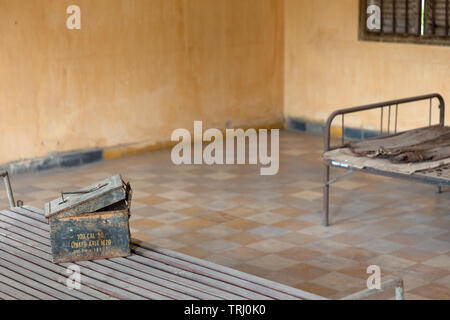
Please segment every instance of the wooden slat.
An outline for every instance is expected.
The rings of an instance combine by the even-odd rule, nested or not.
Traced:
[[[39,214],[40,215],[45,217],[45,213],[44,210],[36,207],[27,205],[23,205],[22,208],[27,209],[29,211],[31,211]]]
[[[22,227],[29,230],[15,229],[16,232],[10,232],[2,231],[7,235],[11,237],[15,237],[23,241],[28,241],[29,238],[37,242],[33,246],[38,247],[46,253],[46,257],[50,259],[51,249],[46,243],[49,240],[45,237],[33,233],[28,225],[24,224],[23,223]],[[166,298],[187,299],[191,297],[174,292],[168,292],[166,288],[160,287],[155,286],[150,283],[145,284],[149,287],[153,287],[153,290],[163,292],[169,295]],[[108,270],[100,267],[95,264],[100,262],[95,261],[93,262],[82,262],[77,264],[85,267],[89,267],[94,270],[100,271],[105,274],[107,274]],[[119,279],[124,280],[128,282],[132,281],[134,285],[140,285],[140,282],[132,278],[125,276],[120,273],[114,273],[115,277]],[[163,296],[158,296],[158,298],[163,298]],[[25,240],[25,235],[27,237]],[[30,245],[32,244],[28,242]],[[19,234],[20,236],[16,235]]]
[[[0,300],[17,300],[17,299],[11,296],[4,293],[0,292]]]
[[[214,298],[214,296],[207,294],[202,293],[199,291],[196,292],[198,293],[192,297],[198,296],[200,296],[197,298],[205,299],[209,299]],[[167,282],[167,280],[165,281],[158,280],[158,278],[147,275],[147,277],[149,277],[155,281],[157,281],[161,286],[165,282],[167,286],[177,286],[177,284],[172,284]],[[179,293],[173,292],[172,295],[173,298],[182,299],[187,299],[191,298],[190,296],[184,295],[180,295]],[[34,239],[42,243],[47,241],[47,239],[41,234],[42,238],[37,238],[33,236]],[[111,269],[121,269],[123,272],[121,265],[110,264]],[[107,263],[106,260],[99,260],[92,263],[103,264]],[[192,293],[195,291],[193,290],[189,290],[188,288],[180,286],[179,289],[184,288],[185,291],[188,291]],[[157,287],[155,289],[157,290],[161,290],[161,292],[167,291],[162,287]],[[26,228],[30,228],[26,225],[22,225],[22,227]],[[50,249],[48,249],[47,252],[50,253]],[[92,266],[92,264],[88,265]],[[151,285],[151,283],[148,284]]]
[[[43,222],[38,221],[24,216],[10,211],[8,210],[2,210],[1,209],[0,214],[5,215],[9,217],[27,224],[41,229],[47,232],[51,231],[49,225]]]
[[[243,291],[239,288],[235,286],[201,275],[183,270],[184,269],[177,268],[171,265],[162,263],[159,262],[140,255],[133,255],[127,258],[127,260],[132,260],[139,263],[158,269],[161,271],[168,272],[172,274],[201,284],[216,290],[223,292],[227,294],[231,294],[235,295],[237,300],[246,299],[250,299],[247,294],[245,290]]]
[[[150,299],[165,299],[169,298],[178,299],[192,299],[192,297],[185,294],[162,287],[149,282],[144,282],[131,276],[126,275],[121,272],[116,272],[111,269],[105,268],[95,261],[78,262],[77,265],[87,268],[93,271],[97,271],[111,278],[107,281],[114,281],[113,279],[120,280],[119,285],[138,294]],[[0,223],[0,234],[4,234],[10,237],[14,237],[23,241],[27,237],[26,239],[31,239],[35,241],[34,246],[44,251],[43,256],[50,260],[51,258],[51,249],[48,244],[48,238],[35,234],[29,230],[18,228],[14,228],[2,229],[2,223]],[[59,264],[68,267],[70,263],[65,264]],[[25,224],[23,228],[28,228]],[[158,292],[164,293],[160,295]]]
[[[22,244],[22,246],[29,246],[38,249],[42,251],[46,250],[46,245],[24,236],[20,235],[18,232],[14,232],[5,228],[4,227],[5,223],[0,223],[0,237],[2,237],[16,241]],[[38,236],[31,234],[30,237],[38,237]]]
[[[197,281],[204,281],[205,284],[217,287],[217,288],[232,292],[242,296],[246,299],[255,300],[266,300],[275,299],[270,296],[263,294],[251,287],[246,287],[241,284],[235,279],[225,279],[228,278],[213,272],[203,272],[203,270],[195,270],[181,263],[177,263],[175,260],[171,260],[170,257],[159,256],[156,254],[140,248],[134,248],[135,252],[140,256],[148,257],[152,261],[157,261],[163,264],[169,265],[182,270],[177,273],[184,277],[188,277]]]
[[[65,273],[66,272],[66,268],[56,264],[51,263],[50,261],[41,257],[42,253],[38,250],[29,246],[24,245],[0,236],[0,250],[5,251],[31,263],[35,264],[55,272],[63,277],[67,277]],[[109,296],[120,299],[132,299],[141,300],[144,298],[122,289],[101,281],[95,275],[91,276],[87,274],[83,274],[82,281],[82,290],[87,286],[99,292],[104,300]]]
[[[229,290],[232,292],[237,291],[242,291],[242,294],[244,294],[246,298],[251,299],[267,299],[267,297],[251,292],[247,292],[247,290],[242,290],[238,287],[230,286]],[[42,237],[40,238],[35,235],[31,236],[30,237],[32,238],[40,243],[47,240]],[[47,253],[47,257],[50,257],[50,247],[46,248],[40,247],[43,251]],[[223,285],[219,280],[217,283],[208,279],[210,283],[212,282],[216,284],[216,285],[220,285],[224,286]],[[88,262],[87,265],[88,265],[95,268],[97,268],[91,264],[93,262]],[[78,263],[81,265],[84,263]]]
[[[1,254],[0,261],[0,265],[8,268],[11,270],[40,282],[55,289],[79,299],[90,300],[99,298],[97,292],[88,287],[83,288],[83,290],[69,290],[66,285],[62,283],[64,278],[58,274],[50,271],[35,264],[32,264],[8,253],[0,250]],[[109,297],[103,294],[102,298],[107,298]],[[91,293],[93,295],[88,295],[87,293]]]
[[[235,286],[237,293],[246,295],[250,299],[288,299],[293,297],[268,289],[263,286],[253,284],[253,283],[230,276],[222,274],[206,268],[186,262],[177,261],[176,259],[160,254],[156,252],[144,249],[140,247],[133,247],[132,251],[141,255],[163,263],[178,267],[178,268],[198,274]]]
[[[49,237],[49,227],[41,209],[28,206],[0,211],[0,273],[4,281],[16,285],[6,290],[0,290],[0,299],[30,296],[36,298],[69,298],[88,299],[92,298],[149,299],[307,299],[322,299],[324,298],[303,291],[224,267],[199,259],[167,250],[155,248],[147,244],[136,242],[133,246],[134,255],[130,257],[78,262],[73,264],[79,265],[82,273],[82,291],[68,292],[61,281],[67,278],[66,269],[72,263],[55,264],[51,263],[51,251]],[[10,279],[15,270],[19,279]],[[36,290],[31,292],[23,292],[24,287]]]
[[[21,227],[30,229],[28,233],[23,230],[16,230],[19,234],[24,235],[28,235],[28,237],[41,244],[44,244],[49,240],[41,234],[40,236],[32,233],[30,226],[22,223]],[[103,264],[102,260],[92,262],[88,262],[87,264],[79,263],[78,265],[90,266],[90,267],[98,270],[100,268],[97,266],[95,266],[95,263],[99,264]],[[176,292],[172,292],[172,298],[183,299],[189,299],[192,297],[182,294]],[[50,247],[47,246],[39,248],[43,250],[48,254],[47,257],[50,258]],[[210,299],[214,297],[210,295],[206,295],[199,293],[200,297],[204,299]],[[154,289],[162,292],[167,291],[164,287],[155,287]],[[33,231],[40,233],[39,229],[34,229]],[[12,233],[8,233],[9,236],[13,236],[16,234]],[[152,284],[148,282],[147,286],[152,286]],[[115,269],[120,268],[120,265],[117,265]],[[22,237],[18,237],[23,241],[28,241],[24,240]],[[102,271],[107,272],[103,268]],[[123,278],[123,275],[118,276]],[[171,297],[170,292],[168,297]],[[127,277],[125,280],[129,280]]]
[[[139,243],[139,247],[149,250],[188,262],[196,265],[214,270],[220,273],[228,275],[260,285],[270,288],[276,291],[282,292],[297,298],[304,299],[320,300],[325,298],[297,289],[272,281],[248,274],[243,273],[234,269],[233,269],[215,264],[208,261],[189,256],[184,254],[160,248],[156,248],[136,240],[134,240],[135,243]]]
[[[22,241],[29,244],[39,248],[45,251],[49,246],[49,239],[43,237],[28,230],[24,229],[17,225],[5,222],[6,221],[0,221],[0,234],[8,235],[12,237],[16,237]]]
[[[154,283],[158,285],[162,288],[167,288],[176,292],[182,293],[186,293],[179,297],[182,299],[192,299],[192,298],[205,300],[209,300],[217,298],[217,297],[203,292],[198,290],[195,290],[189,287],[175,283],[169,280],[156,277],[151,274],[136,270],[137,269],[131,269],[125,266],[118,263],[108,260],[98,260],[97,263],[120,272],[133,276],[139,279],[144,280],[150,283]]]
[[[2,270],[0,270],[0,283],[7,285],[23,292],[25,292],[31,296],[37,299],[54,300],[55,300],[55,298],[47,294],[32,288],[27,285],[8,277],[4,275]]]
[[[35,227],[22,222],[19,220],[14,219],[9,217],[5,215],[0,213],[0,221],[2,222],[9,223],[9,224],[23,228],[27,228],[34,233],[48,238],[49,233],[47,232],[49,231],[45,231],[40,228],[37,228]]]
[[[47,220],[44,215],[38,212],[31,210],[26,207],[18,207],[14,208],[8,209],[13,212],[19,213],[22,215],[42,222],[47,223]]]
[[[197,281],[193,281],[187,278],[184,278],[176,274],[182,270],[180,270],[170,267],[166,265],[160,264],[160,270],[154,267],[145,262],[151,261],[148,258],[140,257],[144,259],[144,262],[133,261],[131,257],[126,258],[113,258],[108,260],[113,261],[119,264],[122,264],[128,268],[144,272],[150,274],[154,275],[164,280],[179,284],[197,291],[203,292],[213,297],[213,299],[238,300],[242,300],[243,297],[218,289],[214,287],[205,285]],[[172,270],[167,270],[170,268]]]
[[[105,268],[100,265],[95,261],[78,262],[77,265],[85,267],[84,269],[88,268],[93,271],[96,271],[102,274],[103,281],[110,281],[116,283],[120,286],[150,299],[165,299],[169,298],[180,299],[191,299],[190,296],[159,286],[157,286],[152,283],[141,281],[133,277],[128,276],[120,272],[115,272],[111,269]],[[51,248],[45,244],[49,240],[46,238],[18,228],[14,230],[14,235],[4,230],[8,236],[13,237],[19,234],[35,241],[34,245],[44,252],[43,257],[51,260]],[[71,264],[67,263],[68,264],[59,264],[67,267]],[[161,291],[163,294],[156,293]],[[84,270],[87,272],[92,272],[88,270]],[[23,241],[22,237],[18,237]],[[108,280],[103,276],[107,276]],[[118,282],[114,279],[118,279]]]
[[[0,293],[5,294],[15,299],[26,300],[36,300],[38,299],[22,291],[15,288],[7,283],[3,283],[0,279]]]
[[[16,267],[12,270],[5,268],[10,264],[3,262],[0,266],[0,275],[7,277],[24,285],[28,288],[31,288],[42,295],[37,298],[50,299],[55,299],[74,300],[74,297],[64,293],[42,283],[38,282],[33,279],[23,275],[17,270],[20,269]]]
[[[42,254],[46,255],[47,259],[50,259],[50,248],[48,247],[40,247],[40,249],[44,251],[40,256],[42,256]],[[28,241],[28,239],[20,236],[17,236],[11,233],[7,232],[7,235],[11,237],[15,237],[14,240]],[[41,239],[39,239],[39,236],[35,235],[31,236],[30,237],[35,239],[42,243],[42,242],[46,241],[45,238],[41,237]],[[30,243],[28,242],[26,243],[30,245]],[[88,265],[92,266],[92,265],[88,263]],[[104,279],[105,281],[107,280],[105,279]],[[84,271],[86,271],[85,269]],[[160,296],[159,298],[161,298]],[[36,247],[36,244],[35,245]]]
[[[96,263],[88,261],[77,262],[77,264],[83,267],[82,270],[91,270],[102,274],[103,281],[110,281],[126,289],[149,299],[192,299],[192,297],[154,284],[116,271],[112,269],[106,268]]]
[[[115,287],[128,291],[130,296],[133,295],[133,299],[140,299],[144,298],[151,299],[166,299],[167,297],[150,291],[127,282],[128,277],[124,276],[119,273],[110,271],[103,269],[99,271],[97,266],[92,262],[89,261],[85,262],[75,263],[75,265],[84,266],[81,269],[81,274],[85,275],[102,282],[106,284],[107,283]],[[14,234],[12,234],[8,231],[2,230],[0,225],[0,236],[3,235],[12,240],[19,241],[31,247],[39,252],[34,251],[34,253],[48,261],[51,261],[51,250],[49,246],[43,245],[37,241],[35,241],[31,244],[28,242],[23,242],[29,240],[21,236]],[[74,263],[64,263],[59,265],[66,268]],[[29,236],[31,237],[40,238],[37,235]]]
[[[60,267],[45,260],[44,261],[37,250],[34,250],[34,246],[26,245],[8,232],[4,238],[0,237],[0,257],[9,261],[10,262],[18,264],[22,267],[26,268],[34,273],[38,273],[38,275],[35,274],[34,277],[38,277],[42,275],[52,280],[57,281],[61,279],[66,279],[65,269]],[[93,290],[87,286],[83,286],[81,290],[71,291],[71,294],[84,299],[90,299],[92,296],[101,299],[110,299],[109,294],[104,294],[95,290]],[[38,252],[36,257],[21,254],[20,249],[33,253]],[[91,295],[87,297],[85,294]],[[16,251],[15,248],[19,248]]]

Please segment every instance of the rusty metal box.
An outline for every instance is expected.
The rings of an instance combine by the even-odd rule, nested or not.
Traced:
[[[56,263],[116,257],[126,256],[130,254],[130,239],[129,222],[132,191],[129,183],[125,183],[118,174],[88,187],[74,192],[61,192],[61,197],[45,204],[45,214],[50,226],[50,237],[52,250],[53,262]]]

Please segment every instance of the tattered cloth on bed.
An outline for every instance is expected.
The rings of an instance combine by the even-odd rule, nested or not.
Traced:
[[[360,169],[367,168],[372,168],[384,171],[394,172],[408,174],[412,174],[416,172],[436,168],[450,164],[450,127],[436,126],[432,127],[417,129],[385,137],[348,143],[344,147],[324,153],[324,159],[332,161],[335,165]]]
[[[407,174],[411,174],[426,170],[435,169],[450,164],[450,157],[448,158],[436,161],[428,161],[412,163],[393,163],[386,159],[364,157],[353,154],[349,148],[340,148],[327,152],[323,155],[324,159],[331,161],[335,165],[342,167],[349,167],[358,169],[371,168],[383,171]]]
[[[393,163],[412,163],[428,161],[435,161],[450,158],[450,127],[442,126],[432,126],[430,127],[417,129],[389,136],[374,139],[352,142],[346,145],[355,155],[373,158],[379,158],[388,159]]]

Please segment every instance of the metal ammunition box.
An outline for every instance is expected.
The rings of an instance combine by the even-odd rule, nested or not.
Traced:
[[[130,239],[129,222],[132,191],[129,183],[125,183],[118,174],[86,188],[73,192],[61,192],[61,197],[45,204],[45,214],[50,226],[50,237],[52,250],[53,262],[57,263],[127,256],[130,254]]]

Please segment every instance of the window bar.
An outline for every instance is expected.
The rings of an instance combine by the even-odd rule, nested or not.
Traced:
[[[383,136],[383,121],[384,115],[383,117],[384,107],[381,107],[381,123],[380,128],[381,126],[380,136]]]
[[[432,122],[432,99],[430,99],[429,114],[429,126],[431,126]]]
[[[381,28],[380,32],[383,33],[384,27],[384,13],[383,15],[384,9],[384,0],[379,0],[381,1],[380,6],[381,4],[381,18],[380,16],[381,23],[380,28]]]
[[[422,36],[423,34],[423,30],[422,32],[423,25],[422,21],[426,21],[421,19],[425,19],[422,16],[422,15],[424,12],[424,5],[425,1],[423,0],[418,0],[418,17],[417,34],[418,36]]]
[[[431,2],[430,1],[432,8],[432,20],[431,18],[432,26],[432,34],[435,35],[436,33],[436,5],[434,1],[435,0],[430,0]]]
[[[405,33],[408,34],[409,34],[409,0],[406,0],[405,15]]]
[[[395,118],[395,135],[397,132],[397,128],[398,120],[397,122],[398,118],[398,104],[396,105]]]
[[[388,112],[389,110],[388,119],[388,135],[390,134],[390,130],[391,114],[391,105],[389,105],[389,107]]]
[[[341,133],[342,137],[342,145],[346,144],[345,143],[345,134],[344,119],[344,114],[342,114],[342,135]]]
[[[393,0],[393,33],[397,33],[397,29],[396,16],[396,0]]]
[[[446,0],[445,15],[446,15],[445,18],[446,19],[445,23],[446,31],[446,35],[449,36],[449,0]]]

